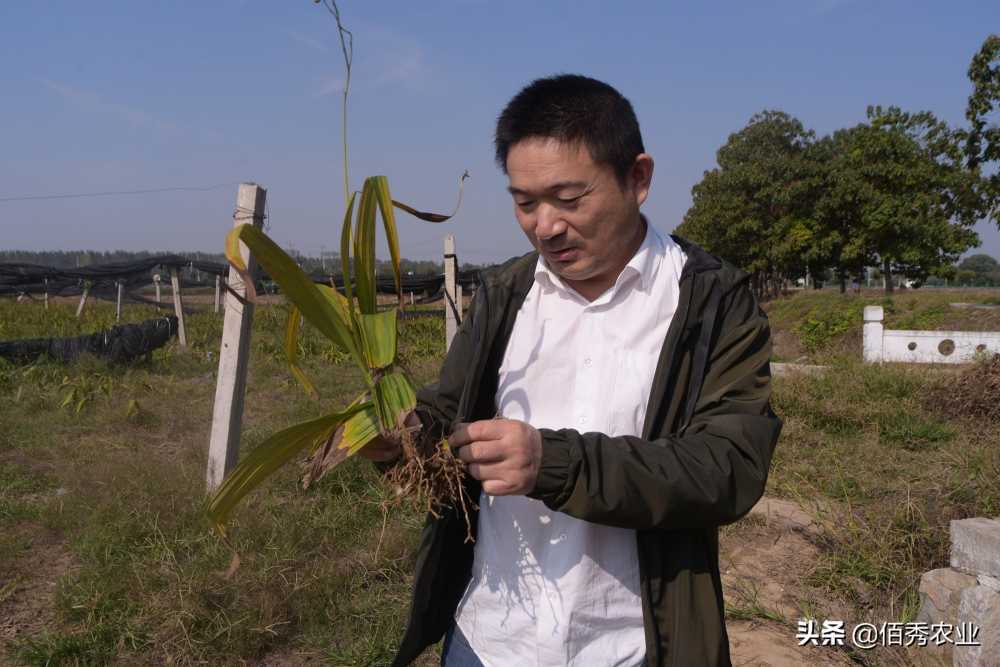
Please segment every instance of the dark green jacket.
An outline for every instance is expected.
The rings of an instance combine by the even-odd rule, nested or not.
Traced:
[[[541,429],[543,448],[540,473],[531,497],[580,520],[636,529],[648,666],[730,665],[718,557],[718,527],[743,517],[763,493],[781,423],[770,408],[770,334],[767,320],[748,287],[747,275],[681,238],[674,237],[688,256],[681,275],[679,305],[670,324],[655,371],[642,437],[614,437],[565,429]],[[437,382],[418,393],[418,414],[436,437],[447,433],[453,423],[494,417],[498,370],[518,311],[533,283],[537,253],[512,260],[486,276],[449,350]],[[428,646],[439,641],[453,621],[454,613],[471,577],[473,549],[463,517],[450,510],[439,519],[428,519],[417,558],[412,606],[406,632],[393,665],[408,665]],[[469,478],[469,491],[474,500],[479,498],[479,483]]]

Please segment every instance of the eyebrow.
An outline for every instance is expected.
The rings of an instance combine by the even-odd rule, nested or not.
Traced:
[[[555,183],[544,190],[547,192],[555,192],[563,189],[578,188],[585,188],[584,195],[594,187],[590,184],[583,181],[564,181]],[[530,195],[533,193],[510,186],[507,189],[510,194],[515,195]]]

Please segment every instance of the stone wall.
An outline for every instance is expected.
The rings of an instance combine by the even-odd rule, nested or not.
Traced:
[[[951,550],[950,566],[925,573],[921,579],[920,587],[921,607],[916,621],[931,624],[945,623],[954,627],[975,628],[979,632],[963,645],[941,647],[951,653],[952,665],[964,667],[997,667],[1000,663],[1000,520],[978,517],[950,522]]]

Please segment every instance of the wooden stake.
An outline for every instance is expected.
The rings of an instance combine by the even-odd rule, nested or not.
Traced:
[[[215,314],[220,312],[220,307],[221,277],[217,275],[215,277],[215,287],[214,310]]]
[[[155,286],[156,298],[156,303],[161,303],[161,288],[160,284],[161,282],[161,278],[160,274],[154,274],[153,278]]]
[[[48,280],[46,277],[44,280],[45,289],[44,296],[44,307],[47,311],[49,308],[49,297],[48,284]]]
[[[122,310],[123,288],[123,283],[119,279],[116,283],[117,292],[116,301],[116,322],[121,320]]]
[[[90,287],[89,285],[85,285],[76,313],[76,317],[80,318],[86,304],[88,298]]]
[[[186,333],[178,271],[175,267],[171,267],[170,271],[172,291],[175,314],[178,320],[178,337],[181,348],[187,348]]]
[[[456,268],[455,242],[454,236],[449,234],[444,237],[444,259],[445,279],[444,283],[445,297],[446,339],[446,349],[449,349],[458,328],[458,322],[455,311],[451,304],[455,303],[457,308]]]
[[[208,493],[214,492],[222,482],[225,476],[237,464],[250,347],[251,329],[254,307],[250,302],[243,303],[234,293],[245,299],[247,290],[242,278],[234,271],[230,271],[228,281],[229,289],[225,295],[224,325],[217,377],[217,382],[210,438],[206,479]],[[256,184],[244,183],[239,186],[234,227],[243,224],[252,224],[258,228],[262,228],[266,199],[266,190]],[[247,247],[240,243],[241,254],[252,276],[256,277],[256,264]]]

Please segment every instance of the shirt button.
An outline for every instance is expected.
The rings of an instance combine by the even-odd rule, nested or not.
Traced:
[[[585,424],[587,420],[585,416],[581,416],[579,419],[579,423],[581,424]]]
[[[589,367],[592,365],[592,361],[589,357],[584,360],[584,362],[585,366]]]

